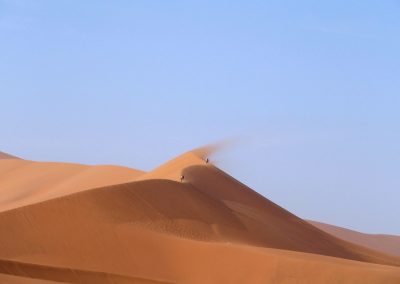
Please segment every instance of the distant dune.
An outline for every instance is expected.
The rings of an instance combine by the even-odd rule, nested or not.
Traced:
[[[18,159],[18,157],[13,156],[9,154],[2,152],[0,152],[0,159]]]
[[[178,157],[148,173],[116,166],[98,167],[59,163],[40,163],[21,160],[0,160],[0,233],[0,282],[17,283],[184,283],[192,284],[221,283],[400,283],[400,258],[343,240],[318,228],[278,206],[206,161],[208,150],[200,149]]]
[[[308,221],[313,225],[318,228],[332,235],[347,241],[370,248],[385,253],[398,256],[400,257],[400,236],[389,235],[379,234],[368,234],[362,233],[352,230],[343,228],[336,226],[314,221]]]
[[[143,173],[142,171],[116,166],[88,166],[79,164],[63,163],[35,162],[19,159],[4,159],[0,161],[0,212],[11,209],[70,194],[84,190],[102,186],[128,182],[134,180]]]

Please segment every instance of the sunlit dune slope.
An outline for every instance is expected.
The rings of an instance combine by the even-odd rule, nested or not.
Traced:
[[[205,150],[202,151],[200,150],[188,152],[171,160],[151,171],[145,174],[140,177],[141,180],[156,179],[167,179],[175,181],[180,181],[185,169],[191,166],[203,165],[207,165],[206,161],[207,157],[206,158],[207,151]]]
[[[399,236],[379,234],[367,234],[344,228],[319,222],[313,221],[307,221],[316,227],[330,234],[347,241],[370,248],[388,254],[395,255],[400,257],[400,238]]]
[[[78,164],[41,162],[36,162],[19,159],[0,159],[0,211],[8,210],[65,195],[74,193],[82,190],[131,181],[144,173],[140,171],[118,166],[90,166]]]

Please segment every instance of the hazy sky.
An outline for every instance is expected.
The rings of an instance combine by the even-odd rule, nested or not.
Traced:
[[[350,1],[266,1],[215,1],[153,1],[106,1],[0,0],[0,150],[29,159],[78,162],[93,164],[118,164],[148,170],[176,155],[195,147],[232,136],[241,142],[218,156],[221,167],[265,196],[303,218],[309,218],[368,232],[400,234],[400,1]]]

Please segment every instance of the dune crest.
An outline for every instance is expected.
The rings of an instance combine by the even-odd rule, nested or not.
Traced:
[[[224,141],[217,142],[200,147],[187,152],[179,156],[174,158],[151,171],[146,174],[142,175],[139,179],[151,179],[155,178],[162,179],[167,179],[175,181],[180,181],[183,175],[184,177],[184,170],[191,166],[212,164],[212,156],[217,152],[227,147],[233,143],[231,140],[222,140]]]
[[[0,159],[21,159],[17,157],[4,152],[1,152],[0,150]]]
[[[200,150],[198,151],[191,151],[184,154],[173,159],[151,171],[141,176],[139,179],[143,180],[154,179],[166,179],[176,181],[180,181],[183,174],[183,170],[191,166],[200,165],[205,165],[206,161],[203,155],[207,152]]]

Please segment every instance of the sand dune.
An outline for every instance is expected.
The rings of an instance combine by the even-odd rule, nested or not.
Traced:
[[[400,259],[337,238],[315,227],[263,197],[214,166],[205,162],[204,152],[196,151],[187,153],[148,173],[127,169],[103,167],[100,175],[97,167],[55,163],[37,163],[24,161],[11,163],[0,161],[0,191],[5,184],[4,196],[15,194],[13,199],[3,198],[0,216],[0,280],[7,276],[16,283],[37,283],[32,281],[48,281],[78,283],[270,283],[400,283]],[[114,182],[119,184],[87,189],[93,183],[110,183],[112,179],[106,178],[111,172],[115,174]]]
[[[212,165],[205,163],[204,158],[196,153],[189,152],[172,160],[144,176],[144,179],[153,178],[178,180],[181,175],[185,177],[183,185],[191,187],[191,190],[202,194],[214,202],[217,200],[219,208],[227,209],[226,212],[234,212],[235,220],[229,223],[229,229],[223,222],[218,229],[218,234],[211,235],[214,240],[219,235],[228,234],[227,239],[254,245],[307,252],[358,260],[365,260],[380,263],[385,263],[385,261],[380,261],[381,255],[358,246],[353,245],[338,239],[318,229],[270,201]],[[214,227],[221,224],[215,222]],[[177,199],[173,196],[171,202]],[[205,204],[200,206],[205,209]],[[218,213],[213,213],[214,217]]]
[[[34,256],[20,256],[24,261],[14,262],[2,269],[9,273],[23,274],[29,277],[40,279],[67,280],[72,283],[216,283],[332,283],[398,283],[400,276],[399,268],[327,257],[318,255],[239,245],[195,241],[158,233],[140,227],[135,228],[128,223],[115,229],[112,234],[109,227],[102,227],[96,232],[104,235],[103,243],[99,242],[94,233],[89,234],[88,239],[83,236],[87,231],[78,234],[85,248],[80,257],[72,257],[79,254],[79,249],[73,244],[69,244],[70,249],[75,247],[76,252],[70,252],[65,259],[65,252],[54,253],[49,255],[48,252]],[[91,252],[88,258],[82,257],[83,253]],[[89,268],[106,273],[90,272]],[[40,265],[24,265],[27,263],[40,263]],[[88,248],[88,244],[93,242],[93,238],[97,241]],[[128,282],[129,280],[136,281],[140,280],[149,282]],[[12,264],[18,267],[13,269],[8,268]],[[113,246],[110,241],[119,242]],[[86,277],[79,281],[81,275]],[[78,272],[78,279],[74,278]],[[68,247],[67,240],[64,245]],[[94,250],[97,257],[93,256]]]
[[[3,211],[27,205],[92,188],[120,183],[126,182],[134,180],[144,172],[117,166],[88,166],[79,164],[63,163],[35,162],[19,159],[2,159],[0,162],[0,212]]]
[[[135,215],[128,206],[135,203],[129,198],[130,194],[127,189],[123,197],[120,192],[116,192],[114,197],[93,195],[94,201],[87,197],[90,192],[84,192],[7,212],[0,214],[0,228],[4,228],[10,223],[18,222],[19,226],[11,229],[9,237],[3,236],[0,250],[0,258],[25,263],[32,263],[46,267],[59,267],[61,272],[50,270],[57,275],[52,280],[63,279],[63,270],[98,271],[118,276],[150,279],[161,282],[184,283],[381,283],[396,283],[400,278],[399,268],[346,260],[310,254],[250,246],[223,242],[200,241],[182,237],[186,234],[165,234],[161,228],[157,231],[151,225],[141,224],[131,218]],[[154,209],[148,208],[146,215],[153,219],[156,225],[157,212],[150,213]],[[30,277],[43,277],[41,273],[35,274],[30,273]],[[11,236],[20,236],[18,241]],[[52,212],[52,218],[48,217],[48,212]]]
[[[202,151],[199,150],[195,152],[189,152],[174,159],[158,167],[152,171],[142,175],[140,179],[144,180],[147,179],[167,179],[175,181],[180,181],[185,169],[191,166],[202,165],[206,165],[205,157],[204,157],[206,150]]]
[[[314,221],[308,221],[313,225],[318,228],[332,235],[347,241],[367,247],[388,254],[395,255],[400,257],[400,238],[399,236],[379,234],[368,234],[362,233],[352,230],[343,228],[336,226]]]
[[[0,159],[18,159],[18,157],[2,152],[0,152]]]

